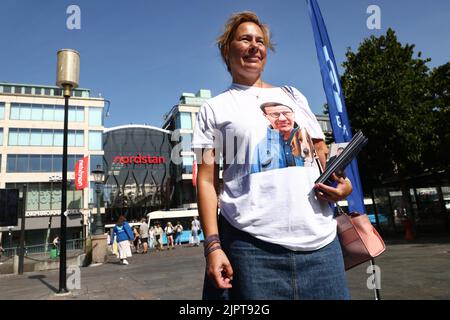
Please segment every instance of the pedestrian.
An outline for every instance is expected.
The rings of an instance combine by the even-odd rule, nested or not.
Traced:
[[[155,248],[155,230],[154,226],[151,226],[149,230],[149,248],[151,249]]]
[[[140,236],[140,240],[143,246],[143,254],[147,253],[148,249],[149,228],[145,218],[144,217],[141,221],[141,225],[139,231]]]
[[[165,230],[167,241],[168,250],[170,250],[170,248],[175,249],[173,236],[174,232],[174,229],[172,224],[170,223],[172,222],[167,222],[166,226],[164,232]]]
[[[203,299],[349,299],[342,254],[337,234],[337,225],[328,202],[334,202],[345,199],[353,190],[349,179],[333,175],[337,187],[331,187],[323,184],[313,185],[319,174],[319,165],[325,167],[328,150],[324,141],[324,135],[304,96],[296,88],[273,86],[261,79],[266,62],[268,48],[273,49],[268,27],[252,12],[240,12],[232,16],[225,25],[225,30],[217,42],[223,59],[232,78],[232,84],[226,91],[204,102],[198,113],[192,143],[199,164],[197,182],[199,215],[203,224],[206,265]],[[310,167],[299,165],[290,159],[293,153],[288,139],[285,144],[278,143],[288,134],[283,131],[290,126],[307,131],[313,142],[315,160]],[[263,140],[272,145],[266,151],[266,160],[260,163],[261,171],[251,173],[256,147]],[[219,176],[219,158],[224,158],[223,185],[220,196],[220,215],[217,214],[217,195]],[[275,168],[273,163],[282,157],[281,152],[285,153],[293,165]],[[274,103],[270,112],[260,107],[269,102]],[[270,129],[271,139],[266,138]],[[269,165],[271,170],[262,170]]]
[[[181,225],[180,221],[177,221],[177,223],[175,227],[174,226],[175,238],[175,245],[181,246],[182,233],[184,229],[183,228],[182,223]]]
[[[130,242],[134,240],[133,232],[129,224],[126,220],[125,216],[120,215],[113,229],[113,233],[112,233],[110,245],[114,242],[116,236],[117,238],[119,258],[122,265],[129,265],[127,258],[132,257]]]
[[[139,231],[138,231],[136,226],[133,226],[132,229],[134,238],[133,240],[133,244],[135,251],[135,253],[138,253],[138,251],[140,240],[139,235]]]
[[[163,235],[164,231],[161,226],[159,222],[158,221],[155,225],[155,233],[156,247],[157,251],[163,251]]]
[[[192,221],[191,224],[191,230],[192,242],[192,246],[199,246],[200,244],[200,238],[199,236],[201,232],[201,226],[196,216],[194,216]]]
[[[59,254],[59,236],[57,236],[53,239],[52,243],[53,247],[53,249],[56,249],[57,250],[57,254]]]

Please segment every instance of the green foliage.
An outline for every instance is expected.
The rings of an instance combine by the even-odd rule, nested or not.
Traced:
[[[346,54],[347,60],[343,64],[345,72],[340,79],[345,95],[348,114],[353,131],[362,130],[369,139],[369,143],[363,150],[358,161],[362,178],[366,184],[372,185],[385,178],[395,175],[409,175],[420,172],[427,168],[435,167],[436,159],[435,153],[439,148],[439,137],[448,137],[447,121],[441,119],[442,115],[448,116],[449,65],[447,64],[431,72],[426,64],[432,59],[420,59],[421,53],[414,57],[414,45],[401,45],[392,29],[388,29],[386,35],[378,37],[372,36],[361,43],[356,54],[349,48]]]

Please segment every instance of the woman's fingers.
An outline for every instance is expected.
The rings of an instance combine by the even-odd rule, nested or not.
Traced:
[[[228,260],[225,256],[223,252],[217,252],[221,250],[216,251],[211,253],[208,262],[209,267],[208,268],[208,276],[213,279],[215,284],[217,288],[223,289],[227,289],[232,287],[231,283],[233,274],[232,268]]]

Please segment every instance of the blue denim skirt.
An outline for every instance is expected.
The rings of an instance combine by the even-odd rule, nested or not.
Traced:
[[[223,216],[219,216],[219,231],[222,247],[228,258],[233,269],[233,275],[232,288],[224,290],[215,288],[211,279],[205,275],[203,294],[204,300],[295,300],[299,299],[310,300],[346,300],[350,299],[340,244],[337,236],[331,243],[320,249],[313,251],[292,251],[278,245],[265,242],[255,238],[247,233],[239,230],[230,225]]]

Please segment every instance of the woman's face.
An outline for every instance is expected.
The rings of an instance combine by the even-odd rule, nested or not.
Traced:
[[[263,71],[266,60],[267,51],[264,41],[264,34],[259,26],[252,22],[247,22],[240,24],[236,31],[233,39],[230,45],[228,56],[228,64],[231,70],[232,77],[245,77],[257,75],[259,76]]]

